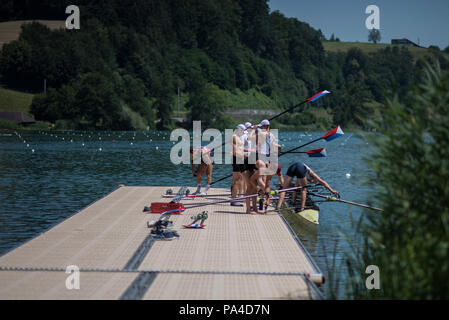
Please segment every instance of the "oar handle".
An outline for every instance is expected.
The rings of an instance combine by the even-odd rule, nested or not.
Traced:
[[[224,177],[212,182],[210,185],[212,185],[219,182],[224,180],[232,176],[232,174],[228,175]]]

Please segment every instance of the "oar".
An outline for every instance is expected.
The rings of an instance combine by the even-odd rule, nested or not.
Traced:
[[[197,194],[198,195],[191,194],[185,195],[181,198],[193,198],[191,199],[198,198],[205,198],[214,197],[227,196],[231,196],[230,192],[229,194],[213,194],[205,195]],[[162,195],[162,197],[167,198],[173,198],[177,196],[173,195]]]
[[[326,199],[328,201],[335,201],[353,205],[361,207],[379,211],[383,211],[383,209],[378,208],[370,206],[363,204],[361,204],[354,202],[346,200],[339,199],[333,196],[326,196],[318,194],[312,192],[308,192],[308,194],[314,196]]]
[[[303,152],[293,152],[296,153],[304,153],[308,155],[310,157],[323,157],[327,156],[327,154],[325,148],[321,148],[319,149],[311,150]],[[212,185],[219,182],[224,180],[232,176],[232,174],[230,174],[215,181],[210,184]],[[282,153],[278,156],[282,156],[283,155]]]
[[[286,113],[291,111],[300,106],[308,102],[313,102],[317,100],[325,95],[330,93],[330,91],[325,90],[318,93],[302,102],[297,104],[290,108],[276,115],[269,119],[267,120],[271,121],[281,116]],[[227,143],[225,142],[220,146],[222,147]],[[225,177],[225,179],[227,178],[229,177]]]
[[[305,151],[294,151],[289,153],[302,154],[306,154],[310,157],[326,157],[327,155],[326,149],[325,148],[322,148],[313,150]]]
[[[301,148],[318,141],[322,139],[326,140],[328,142],[333,140],[343,135],[344,133],[340,127],[341,126],[337,126],[337,127],[328,132],[324,135],[323,136],[318,138],[299,146],[284,152],[281,152],[279,156],[281,156],[285,154],[291,153]]]
[[[317,100],[323,96],[330,93],[329,91],[325,90],[324,90],[305,100],[306,101],[301,102],[290,108],[267,120],[271,121],[281,116],[286,113],[287,113],[304,104],[308,102],[313,102]]]
[[[248,199],[249,198],[257,197],[259,194],[257,193],[255,194],[249,195],[237,198],[234,198],[222,200],[213,201],[208,203],[204,203],[188,205],[188,207],[183,207],[178,209],[166,211],[166,212],[161,213],[161,215],[174,212],[181,212],[187,210],[185,209],[190,209],[194,208],[223,203],[234,202]],[[304,188],[301,186],[297,186],[299,187],[285,188],[287,189],[274,190],[269,193],[272,195],[277,194],[281,192],[290,192],[299,189]]]

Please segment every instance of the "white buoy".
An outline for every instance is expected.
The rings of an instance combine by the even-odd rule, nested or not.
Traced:
[[[350,173],[346,173],[346,177],[348,180],[351,176],[351,174]]]
[[[35,151],[34,149],[31,150],[33,154]]]
[[[156,146],[156,150],[158,150],[158,146]]]
[[[84,142],[83,144],[82,142],[82,146],[85,146]]]

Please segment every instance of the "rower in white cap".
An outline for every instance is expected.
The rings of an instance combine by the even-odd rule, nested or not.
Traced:
[[[246,128],[244,124],[239,124],[236,128],[234,135],[232,137],[232,150],[233,160],[232,164],[233,172],[233,177],[231,189],[231,198],[236,198],[238,194],[245,194],[246,189],[244,184],[244,180],[243,173],[245,170],[245,155],[244,146],[247,139]],[[233,206],[244,206],[239,202],[231,202],[230,205]]]

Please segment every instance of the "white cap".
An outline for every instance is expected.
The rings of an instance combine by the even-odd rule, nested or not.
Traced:
[[[245,125],[241,124],[239,124],[239,126],[238,124],[236,128],[242,130],[243,131],[247,130],[246,129]]]
[[[265,119],[263,120],[262,120],[258,126],[260,127],[263,126],[269,126],[270,124],[269,120]]]
[[[251,123],[249,122],[247,122],[244,124],[247,129],[253,127]]]

